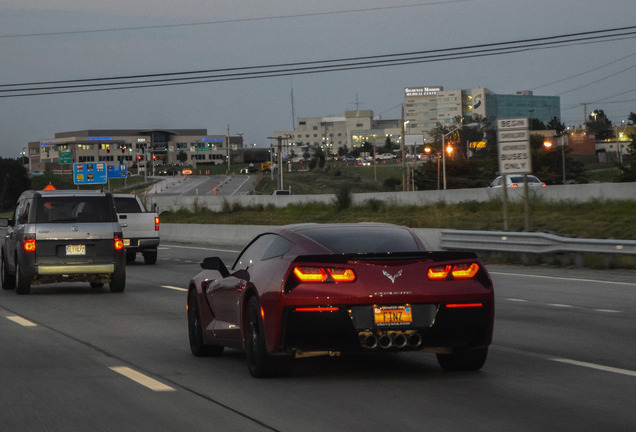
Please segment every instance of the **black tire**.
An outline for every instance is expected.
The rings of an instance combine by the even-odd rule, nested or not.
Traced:
[[[131,264],[129,263],[134,263],[136,259],[136,252],[127,252],[126,255],[126,263]]]
[[[488,349],[486,346],[485,348],[467,349],[455,350],[450,354],[437,354],[438,364],[446,371],[475,371],[481,369],[485,363],[487,357]]]
[[[0,276],[2,284],[2,288],[5,290],[11,290],[15,289],[15,278],[13,275],[9,274],[7,264],[5,258],[3,253],[0,259]]]
[[[151,265],[156,263],[157,259],[157,249],[150,251],[145,251],[141,254],[143,254],[144,262],[147,265]]]
[[[193,355],[198,357],[219,356],[224,352],[224,346],[218,345],[206,345],[203,340],[203,334],[199,303],[198,302],[196,289],[192,288],[188,294],[187,314],[188,322],[188,332],[190,348]]]
[[[115,293],[120,293],[124,291],[126,286],[126,274],[125,267],[121,267],[123,268],[119,271],[112,274],[111,280],[109,284],[110,292]]]
[[[263,324],[260,312],[260,305],[257,298],[254,296],[248,300],[245,323],[245,331],[246,341],[245,346],[248,369],[251,375],[256,378],[282,377],[289,376],[291,372],[293,364],[293,359],[290,355],[272,356],[267,353]]]
[[[15,287],[16,293],[22,295],[29,294],[31,287],[31,280],[23,274],[21,267],[19,263],[16,258],[15,281]]]

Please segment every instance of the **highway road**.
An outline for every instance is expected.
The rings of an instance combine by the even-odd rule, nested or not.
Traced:
[[[153,177],[159,181],[147,188],[147,193],[151,195],[155,194],[170,195],[200,196],[209,195],[244,195],[253,193],[254,189],[254,185],[253,178],[249,175],[209,175],[184,176],[179,176]]]
[[[399,431],[636,431],[636,272],[500,266],[489,266],[496,291],[495,339],[485,366],[479,373],[444,373],[431,354],[410,353],[298,360],[291,378],[258,380],[249,375],[242,352],[228,350],[219,358],[194,358],[188,346],[184,288],[203,256],[218,255],[230,263],[240,246],[219,250],[207,246],[175,243],[161,245],[157,266],[145,266],[140,259],[127,268],[127,291],[118,295],[80,283],[34,286],[30,295],[20,297],[11,291],[0,290],[0,428],[3,432],[52,431]]]

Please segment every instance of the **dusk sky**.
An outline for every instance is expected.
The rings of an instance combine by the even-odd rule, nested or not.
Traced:
[[[636,0],[449,0],[429,1],[323,0],[319,2],[279,0],[260,1],[146,0],[0,0],[0,156],[16,158],[29,141],[53,138],[55,133],[75,130],[156,128],[165,129],[202,128],[213,134],[243,134],[245,143],[266,147],[273,131],[293,128],[291,93],[293,87],[295,117],[342,116],[346,110],[367,109],[386,119],[399,118],[404,88],[416,86],[443,86],[445,90],[485,87],[498,94],[513,94],[521,89],[561,98],[561,120],[567,125],[583,125],[585,104],[588,113],[601,108],[616,125],[636,111],[636,27],[609,36],[596,32],[636,26]],[[220,81],[181,85],[43,95],[44,90],[26,92],[18,89],[44,87],[39,83],[232,69],[232,73],[244,73],[248,67],[390,55],[478,46],[581,33],[580,40],[495,55],[295,75]]]

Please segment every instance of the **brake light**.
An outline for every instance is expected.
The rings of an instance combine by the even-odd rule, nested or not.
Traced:
[[[25,235],[23,242],[23,250],[26,252],[35,252],[36,250],[36,242],[35,238],[27,237]]]
[[[116,251],[123,250],[125,246],[124,247],[124,242],[122,238],[119,238],[115,237],[114,240],[114,247]]]
[[[445,307],[451,309],[464,308],[468,308],[483,307],[483,303],[463,303],[459,304],[446,304]]]
[[[444,266],[438,266],[430,267],[428,271],[428,275],[429,279],[436,280],[441,280],[446,279],[451,270],[451,265],[446,265]]]
[[[450,275],[455,279],[467,279],[475,277],[480,268],[478,263],[473,262],[471,263],[463,263],[451,265],[449,264],[430,267],[427,273],[428,278],[432,280],[445,280]]]
[[[466,264],[460,264],[453,267],[452,274],[453,278],[462,279],[470,278],[474,277],[477,273],[479,269],[479,265],[476,263],[464,263]]]
[[[159,217],[155,217],[154,219],[155,225],[155,231],[159,231],[159,226],[160,220],[159,222]]]
[[[331,268],[327,270],[335,282],[353,282],[356,276],[352,269],[335,268]]]
[[[509,187],[514,188],[518,188],[519,187],[518,184],[513,184]]]
[[[327,268],[311,266],[297,266],[293,268],[293,273],[300,282],[307,283],[339,282],[337,283],[348,282],[354,282],[356,278],[355,272],[349,268]]]
[[[294,309],[298,312],[335,312],[339,310],[339,308],[334,306],[327,306],[323,307],[297,307]]]
[[[302,282],[323,282],[327,280],[328,276],[324,269],[317,267],[295,267],[293,271],[294,275]]]

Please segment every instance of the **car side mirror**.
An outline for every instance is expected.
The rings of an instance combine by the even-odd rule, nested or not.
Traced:
[[[205,257],[200,264],[203,269],[210,270],[214,270],[219,271],[224,278],[230,274],[227,268],[223,262],[220,257]]]

